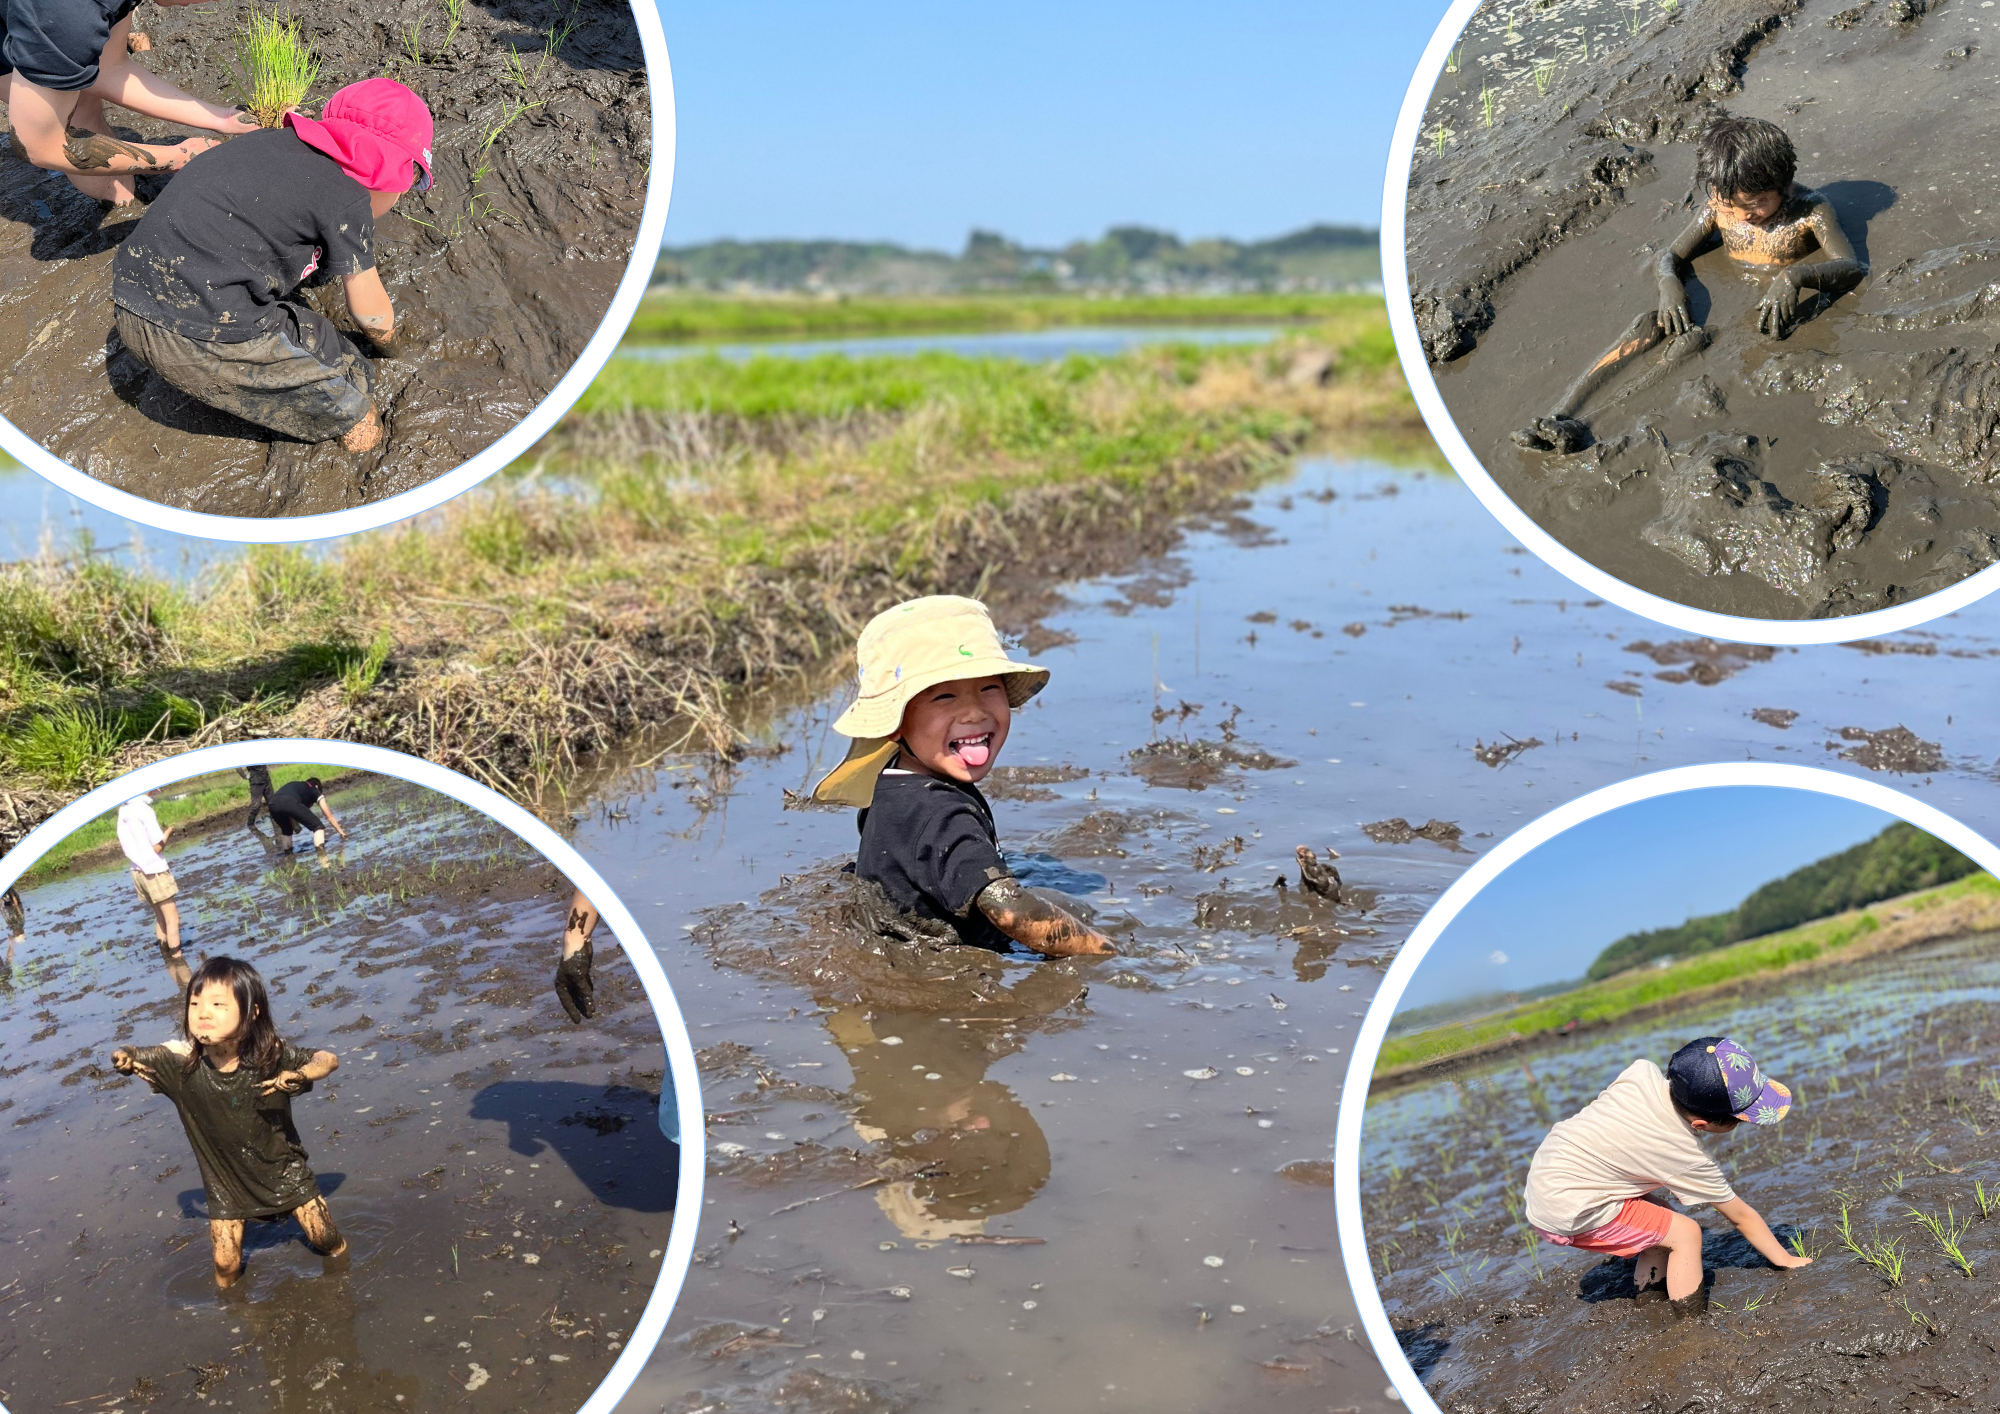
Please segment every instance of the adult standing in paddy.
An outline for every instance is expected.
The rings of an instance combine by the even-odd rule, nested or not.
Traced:
[[[342,88],[329,99],[318,120],[287,112],[282,126],[237,139],[163,193],[116,254],[113,277],[114,326],[123,347],[167,382],[203,403],[305,443],[337,441],[351,453],[378,447],[385,431],[374,397],[373,357],[394,356],[395,310],[376,264],[376,224],[406,191],[430,189],[433,117],[416,93],[391,79],[374,78]],[[314,275],[338,280],[367,350],[295,294]]]
[[[178,902],[178,885],[160,849],[171,837],[172,827],[162,827],[154,810],[151,795],[142,793],[121,805],[115,818],[118,841],[129,862],[136,893],[151,912],[157,941],[177,985],[185,987],[192,973],[183,958]]]
[[[33,166],[65,175],[80,192],[118,208],[136,201],[135,177],[175,172],[221,140],[194,136],[172,145],[127,142],[117,137],[103,112],[106,102],[168,122],[231,136],[257,131],[257,124],[242,109],[202,102],[131,60],[131,15],[139,0],[5,0],[0,5],[0,93],[19,148]],[[160,0],[166,4],[190,4],[196,0]]]

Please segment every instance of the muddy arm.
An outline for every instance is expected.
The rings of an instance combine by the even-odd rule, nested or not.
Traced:
[[[1826,258],[1794,265],[1776,276],[1758,308],[1758,331],[1781,339],[1797,321],[1797,307],[1800,294],[1806,288],[1834,294],[1849,288],[1866,273],[1867,268],[1857,255],[1829,201],[1822,197],[1815,197],[1808,220]]]
[[[1660,328],[1667,338],[1686,333],[1691,326],[1691,314],[1684,283],[1692,274],[1691,258],[1716,235],[1714,218],[1705,205],[1702,210],[1667,249],[1662,252],[1655,265],[1660,294],[1658,310]]]
[[[306,1063],[295,1070],[281,1070],[259,1087],[263,1094],[281,1093],[294,1094],[302,1092],[315,1082],[334,1072],[338,1067],[338,1057],[332,1052],[318,1049]]]
[[[130,16],[115,26],[98,65],[98,77],[85,92],[138,113],[180,125],[235,135],[257,131],[260,125],[241,108],[203,102],[129,59]]]
[[[1787,1251],[1777,1240],[1762,1217],[1746,1202],[1739,1197],[1715,1205],[1716,1211],[1731,1222],[1743,1236],[1757,1251],[1775,1266],[1786,1269],[1810,1264],[1811,1258]]]
[[[395,329],[394,307],[376,267],[360,273],[342,277],[343,292],[349,309],[364,333],[373,342],[380,356],[393,356]]]
[[[592,936],[601,916],[581,890],[575,890],[568,910],[559,963],[555,978],[555,989],[559,1002],[572,1022],[579,1023],[595,1014]]]
[[[1051,957],[1112,954],[1115,950],[1107,939],[1059,907],[1035,895],[1011,877],[998,879],[981,890],[973,903],[1004,935],[1035,951]]]
[[[16,73],[10,86],[9,116],[22,151],[35,166],[73,176],[93,176],[122,173],[163,173],[180,169],[195,156],[215,145],[215,139],[191,138],[171,146],[129,143],[117,138],[66,125],[75,108],[76,94],[57,94],[22,81]]]

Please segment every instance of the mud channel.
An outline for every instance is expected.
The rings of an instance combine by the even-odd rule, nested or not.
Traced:
[[[577,805],[576,841],[649,926],[703,1057],[711,1162],[696,1259],[666,1338],[622,1408],[636,1414],[1019,1409],[1389,1410],[1384,1379],[1361,1334],[1337,1254],[1329,1160],[1348,1048],[1385,963],[1427,905],[1498,838],[1558,803],[1634,772],[1719,758],[1802,762],[1892,781],[1979,827],[2000,824],[2000,724],[1952,713],[1991,676],[2000,612],[1975,611],[1871,648],[1776,651],[1682,639],[1593,601],[1519,549],[1454,479],[1360,462],[1308,461],[1220,521],[1190,527],[1175,550],[1110,577],[1065,584],[1046,615],[1013,624],[1054,681],[1017,720],[992,797],[1004,849],[1109,927],[1126,952],[1102,965],[935,956],[857,930],[833,872],[854,846],[852,815],[785,808],[842,750],[829,728],[845,694],[775,715],[750,757],[726,776],[642,749]],[[1939,749],[1933,773],[1869,772],[1838,732],[1901,728]],[[1294,846],[1337,849],[1349,904],[1301,899]]]
[[[2000,371],[1994,288],[2000,277],[2000,207],[1987,199],[1996,129],[1991,16],[1970,0],[1692,0],[1675,5],[1562,0],[1481,8],[1432,97],[1410,179],[1409,291],[1441,394],[1472,449],[1510,496],[1562,543],[1620,579],[1683,604],[1750,617],[1796,618],[1854,614],[1930,594],[2000,559],[2000,497],[1990,385]],[[1756,308],[1770,277],[1748,274],[1719,249],[1695,258],[1689,298],[1712,342],[1677,363],[1649,353],[1615,376],[1579,412],[1594,440],[1571,455],[1523,450],[1509,436],[1555,406],[1564,389],[1657,300],[1653,263],[1696,212],[1694,138],[1719,112],[1776,121],[1798,148],[1800,183],[1828,197],[1871,273],[1853,290],[1830,299],[1807,296],[1805,320],[1781,341],[1757,333]]]
[[[318,857],[307,846],[287,857],[231,819],[170,844],[190,961],[226,952],[255,962],[269,984],[281,1036],[340,1055],[340,1069],[292,1104],[300,1134],[350,1252],[343,1268],[314,1255],[291,1220],[248,1224],[246,1279],[219,1297],[211,1273],[203,1183],[172,1105],[108,1066],[113,1047],[169,1040],[177,1001],[122,860],[26,883],[28,933],[0,986],[0,1020],[10,1041],[0,1080],[1,1399],[11,1408],[407,1411],[467,1404],[574,1410],[605,1375],[653,1289],[672,1219],[677,1153],[656,1125],[664,1056],[654,1015],[623,953],[598,938],[597,1019],[573,1028],[548,985],[571,891],[552,865],[473,810],[400,780],[349,778],[329,791],[351,840]]]
[[[388,438],[366,455],[292,441],[190,400],[132,359],[110,330],[112,253],[137,222],[103,223],[102,205],[26,161],[7,130],[0,175],[0,414],[65,461],[108,484],[159,503],[226,516],[298,516],[365,504],[420,486],[460,464],[514,427],[570,368],[603,318],[634,246],[652,152],[647,82],[631,8],[622,0],[496,0],[468,5],[447,49],[446,9],[424,0],[382,6],[326,5],[298,16],[324,67],[304,107],[311,112],[342,84],[386,73],[418,91],[436,118],[433,190],[405,196],[378,226],[378,264],[398,312],[400,355],[375,364]],[[154,41],[142,62],[200,98],[227,102],[233,36],[253,8],[244,0],[185,9],[143,5],[134,20]],[[155,121],[114,108],[114,125],[134,140],[179,140]],[[351,330],[336,284],[305,291],[320,310]],[[543,59],[550,35],[575,20],[555,57]]]
[[[1445,1411],[1592,1409],[1742,1410],[1911,1407],[1990,1402],[1999,1379],[1988,1337],[2000,1279],[2000,1087],[1992,1046],[2000,1018],[2000,938],[1989,933],[1705,1003],[1371,1098],[1364,1135],[1363,1203],[1382,1293],[1411,1360]],[[1797,1106],[1771,1131],[1744,1129],[1711,1146],[1733,1184],[1788,1243],[1796,1233],[1814,1264],[1788,1273],[1770,1266],[1723,1219],[1702,1213],[1712,1315],[1690,1322],[1633,1301],[1632,1261],[1568,1252],[1539,1241],[1515,1213],[1530,1158],[1550,1124],[1577,1111],[1637,1056],[1663,1062],[1689,1037],[1726,1031],[1758,1049],[1761,1063],[1793,1085]],[[1840,1235],[1842,1208],[1857,1246],[1893,1242],[1904,1266],[1894,1280],[1847,1249]],[[1911,1217],[1931,1213],[1958,1227],[1969,1275]]]

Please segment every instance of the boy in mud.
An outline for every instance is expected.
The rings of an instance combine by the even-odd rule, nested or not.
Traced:
[[[292,1119],[291,1100],[337,1069],[338,1059],[331,1051],[307,1051],[280,1038],[274,1029],[264,980],[250,964],[227,957],[208,960],[186,985],[181,1037],[158,1046],[117,1048],[111,1058],[118,1073],[137,1076],[175,1104],[202,1175],[211,1234],[214,1274],[219,1290],[233,1286],[244,1274],[242,1246],[245,1221],[296,1217],[311,1248],[330,1259],[344,1256],[348,1245],[337,1231]]]
[[[874,617],[858,638],[860,695],[833,728],[855,740],[845,761],[814,788],[816,800],[861,806],[856,874],[878,885],[899,911],[948,925],[962,943],[1006,952],[1013,942],[1049,957],[1111,954],[1111,942],[1064,909],[1021,886],[1000,857],[992,812],[976,784],[989,775],[1007,739],[1012,713],[1047,685],[1048,670],[1009,660],[983,603],[957,596],[931,596],[904,602]]]
[[[1702,209],[1656,262],[1659,295],[1656,309],[1646,311],[1569,387],[1549,415],[1512,434],[1516,444],[1531,450],[1573,453],[1589,443],[1589,429],[1576,416],[1586,401],[1620,368],[1662,342],[1667,347],[1648,380],[1656,379],[1707,347],[1709,333],[1693,321],[1686,289],[1694,256],[1718,244],[1748,272],[1776,271],[1757,309],[1757,332],[1781,341],[1799,321],[1801,295],[1809,288],[1829,298],[1853,286],[1866,272],[1827,197],[1796,184],[1796,153],[1785,131],[1762,119],[1723,117],[1707,127],[1698,147],[1696,185],[1706,198]]]
[[[1788,1269],[1810,1264],[1811,1258],[1785,1250],[1758,1213],[1739,1197],[1700,1142],[1704,1136],[1730,1133],[1739,1123],[1776,1124],[1792,1103],[1789,1089],[1765,1076],[1742,1046],[1725,1037],[1708,1036],[1689,1042],[1673,1055],[1665,1074],[1651,1060],[1637,1059],[1586,1107],[1553,1127],[1532,1159],[1524,1196],[1526,1220],[1550,1243],[1617,1257],[1635,1257],[1634,1279],[1640,1301],[1667,1300],[1679,1316],[1700,1315],[1708,1307],[1702,1262],[1703,1230],[1692,1218],[1669,1208],[1655,1190],[1665,1189],[1686,1205],[1711,1204],[1775,1267]]]
[[[230,136],[255,132],[258,125],[243,109],[202,102],[132,61],[131,52],[151,46],[131,34],[131,14],[138,0],[9,0],[0,10],[0,94],[20,152],[36,167],[63,174],[80,191],[118,210],[136,202],[135,177],[175,172],[220,143],[220,138],[192,137],[171,145],[125,142],[115,135],[104,114],[106,102],[168,122]],[[196,0],[161,0],[168,4],[191,4]]]
[[[373,396],[373,369],[366,352],[294,292],[308,277],[339,278],[347,307],[375,357],[394,356],[395,312],[375,261],[375,225],[406,191],[430,189],[433,116],[415,92],[385,77],[343,87],[329,99],[319,120],[288,112],[284,126],[239,138],[167,187],[116,254],[113,277],[114,326],[124,347],[168,383],[200,401],[305,443],[336,441],[355,454],[379,446],[384,430]]]

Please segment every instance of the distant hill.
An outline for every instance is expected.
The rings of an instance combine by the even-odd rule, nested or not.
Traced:
[[[1757,889],[1733,911],[1691,918],[1679,926],[1637,932],[1620,938],[1605,949],[1588,969],[1587,979],[1594,982],[1663,957],[1683,957],[1759,937],[1879,901],[1951,881],[1978,872],[1978,866],[1959,851],[1901,821],[1870,840],[1805,867]]]
[[[1395,1037],[1453,1023],[1461,1023],[1572,990],[1582,984],[1579,979],[1567,979],[1516,991],[1485,993],[1396,1011],[1386,1030],[1386,1036]]]
[[[959,255],[912,249],[891,243],[820,240],[722,241],[662,249],[653,283],[719,291],[932,294],[971,290],[1146,290],[1157,291],[1338,290],[1379,288],[1378,232],[1370,227],[1316,225],[1271,240],[1244,242],[1214,237],[1185,242],[1173,233],[1136,226],[1114,227],[1097,241],[1075,241],[1059,249],[1036,249],[991,231],[973,230]]]

